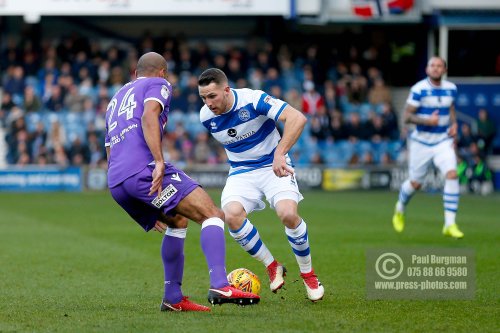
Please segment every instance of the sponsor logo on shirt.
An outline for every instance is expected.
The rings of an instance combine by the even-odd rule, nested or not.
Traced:
[[[232,128],[229,128],[227,132],[228,136],[233,137],[234,137],[238,134],[237,133],[236,129]]]
[[[156,197],[151,203],[156,207],[159,208],[166,202],[176,193],[178,192],[178,191],[174,185],[170,184],[161,192],[160,196]]]
[[[229,130],[228,131],[228,135],[235,138],[227,141],[220,142],[224,145],[228,145],[233,143],[247,138],[255,134],[256,133],[255,131],[251,131],[246,133],[239,136],[235,136],[237,135],[236,130],[233,129],[234,130],[234,134],[232,136],[229,132],[231,129]]]
[[[276,104],[276,100],[271,96],[267,95],[269,96],[265,97],[264,102],[270,105],[274,105]]]
[[[213,130],[217,129],[217,125],[213,120],[210,124],[212,130],[213,128]]]

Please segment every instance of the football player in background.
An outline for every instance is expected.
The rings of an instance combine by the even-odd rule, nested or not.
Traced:
[[[209,268],[210,284],[208,299],[211,304],[234,303],[245,305],[258,303],[259,296],[249,293],[245,293],[230,286],[227,280],[225,265],[224,215],[204,190],[192,179],[164,159],[161,147],[162,130],[166,122],[170,106],[172,88],[167,79],[167,62],[161,55],[151,52],[143,55],[138,61],[136,73],[137,79],[126,84],[115,94],[108,106],[106,114],[106,138],[105,143],[108,160],[108,186],[115,201],[146,231],[153,229],[165,233],[161,248],[165,279],[163,300],[160,309],[164,311],[211,311],[208,307],[193,302],[183,295],[181,288],[184,266],[184,242],[186,235],[188,218],[201,225],[200,243]]]
[[[225,214],[225,220],[229,227],[230,234],[244,250],[266,266],[270,281],[270,288],[274,293],[283,286],[286,269],[273,256],[262,240],[257,229],[247,217],[253,210],[263,210],[266,204],[261,200],[265,196],[285,227],[285,232],[296,258],[309,300],[318,301],[324,296],[324,288],[313,270],[306,222],[297,214],[298,202],[303,199],[298,187],[290,160],[287,153],[298,139],[306,123],[306,118],[302,113],[286,103],[259,90],[243,89],[232,89],[224,72],[216,68],[209,68],[201,74],[198,81],[200,96],[205,104],[200,111],[200,121],[208,130],[225,148],[229,161],[230,167],[228,179],[222,193],[221,204]],[[276,120],[285,124],[282,138],[276,127]]]
[[[405,123],[415,124],[416,128],[409,137],[409,177],[401,186],[392,221],[394,229],[398,232],[403,232],[405,220],[405,209],[416,190],[420,189],[429,167],[433,163],[445,177],[445,182],[443,194],[444,212],[444,226],[442,231],[444,235],[459,239],[465,235],[459,229],[455,221],[459,200],[459,184],[457,174],[457,163],[453,140],[457,131],[457,127],[454,103],[457,93],[456,85],[449,81],[442,79],[447,70],[446,61],[439,57],[432,57],[427,64],[426,70],[427,78],[418,82],[411,88],[406,107],[404,117]]]

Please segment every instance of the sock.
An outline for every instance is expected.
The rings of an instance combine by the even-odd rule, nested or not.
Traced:
[[[445,182],[443,194],[443,199],[445,218],[445,226],[451,225],[455,223],[456,213],[458,209],[459,197],[459,184],[458,179],[446,179]]]
[[[295,255],[301,273],[309,273],[312,269],[312,265],[310,251],[309,243],[308,239],[307,226],[304,220],[301,220],[301,223],[294,229],[290,229],[285,226],[285,231],[289,242]]]
[[[219,218],[214,217],[206,220],[202,223],[200,240],[202,249],[204,253],[207,263],[209,269],[210,283],[211,288],[216,288],[214,289],[222,288],[229,285],[227,279],[225,264],[225,247],[224,226],[224,222]]]
[[[187,228],[167,228],[162,242],[161,253],[164,270],[164,300],[171,304],[176,304],[182,300],[182,292],[181,288],[183,275],[184,263],[184,243],[187,231]]]
[[[261,239],[258,231],[256,227],[246,218],[242,226],[237,230],[229,230],[230,234],[235,240],[246,252],[259,261],[263,263],[266,267],[274,261],[274,258],[271,253]]]
[[[410,180],[408,178],[401,186],[399,194],[399,198],[397,203],[396,206],[396,210],[399,212],[404,212],[406,204],[407,205],[408,204],[412,197],[415,192],[415,190],[411,184]]]

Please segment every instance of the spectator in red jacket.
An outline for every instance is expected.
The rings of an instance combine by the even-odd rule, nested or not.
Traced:
[[[315,84],[311,81],[305,81],[303,85],[304,91],[302,98],[302,110],[304,114],[312,115],[317,112],[318,108],[323,107],[325,103],[323,98],[315,89]]]

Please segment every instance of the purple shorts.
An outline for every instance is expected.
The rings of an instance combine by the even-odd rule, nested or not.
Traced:
[[[196,188],[200,185],[180,170],[169,163],[166,163],[161,195],[157,197],[157,193],[152,195],[148,195],[151,184],[154,166],[148,166],[138,173],[128,178],[118,185],[110,189],[111,194],[115,201],[139,224],[147,231],[153,228],[161,212],[167,215],[173,215],[172,211],[179,203],[183,199]]]

